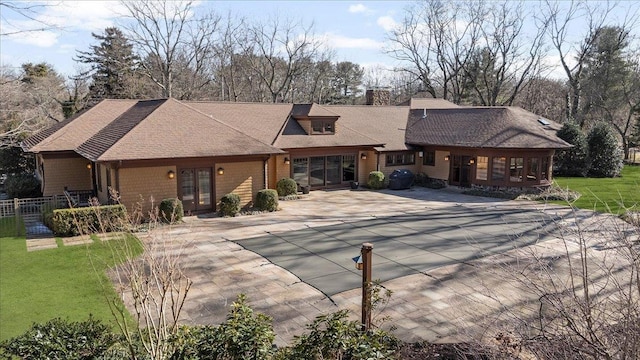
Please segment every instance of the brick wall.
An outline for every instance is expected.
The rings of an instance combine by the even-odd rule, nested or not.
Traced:
[[[177,198],[177,176],[173,179],[168,178],[167,173],[171,170],[176,172],[176,166],[161,166],[157,167],[123,168],[119,169],[119,187],[121,202],[131,211],[138,203],[142,204],[143,214],[146,216],[151,209],[152,199],[153,197],[153,206],[157,206],[163,198]],[[115,182],[112,182],[112,186],[115,187]]]
[[[50,158],[44,160],[44,182],[43,195],[47,196],[63,194],[65,186],[70,190],[92,190],[92,185],[91,170],[87,168],[88,160],[80,157],[76,158]]]
[[[224,174],[220,175],[215,172],[216,205],[218,204],[221,198],[228,193],[234,193],[240,196],[242,207],[252,202],[255,196],[258,191],[264,188],[263,179],[263,172],[264,166],[262,161],[254,161],[255,162],[219,163],[216,164],[216,169],[220,167],[224,168]]]

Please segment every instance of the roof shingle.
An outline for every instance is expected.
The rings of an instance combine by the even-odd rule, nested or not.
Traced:
[[[415,109],[410,111],[405,140],[408,144],[492,148],[541,148],[556,149],[567,148],[572,146],[556,136],[559,124],[549,121],[550,125],[546,126],[538,122],[539,116],[517,107],[461,107],[456,109],[433,109],[424,111]]]

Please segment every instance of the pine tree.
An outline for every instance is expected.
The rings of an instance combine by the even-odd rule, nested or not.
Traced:
[[[135,87],[137,74],[135,70],[138,62],[138,58],[133,52],[133,46],[120,30],[115,27],[106,28],[103,35],[92,33],[92,35],[96,40],[100,41],[99,45],[92,45],[90,51],[78,51],[76,61],[87,64],[91,64],[91,68],[85,75],[91,74],[92,82],[89,89],[89,95],[93,100],[97,100],[107,98],[134,98],[140,95]]]

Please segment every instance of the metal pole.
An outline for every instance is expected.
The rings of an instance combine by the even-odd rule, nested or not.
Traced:
[[[371,302],[372,256],[373,245],[370,243],[363,243],[361,250],[361,254],[363,263],[362,282],[362,331],[368,331],[371,327]]]

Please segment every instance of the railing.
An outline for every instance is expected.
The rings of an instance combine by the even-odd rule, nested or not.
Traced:
[[[91,191],[69,191],[65,190],[65,195],[59,195],[49,196],[34,198],[17,198],[6,200],[0,200],[0,219],[14,217],[16,227],[15,236],[26,235],[28,239],[33,237],[52,236],[51,232],[44,224],[44,213],[48,210],[52,210],[62,208],[88,206],[93,195]]]

